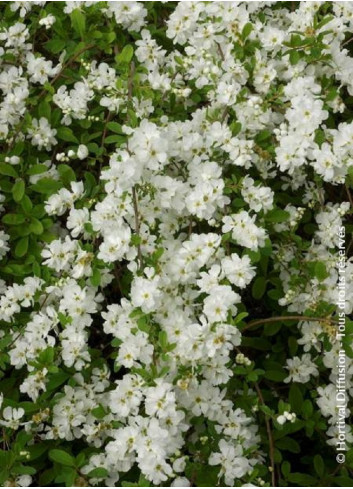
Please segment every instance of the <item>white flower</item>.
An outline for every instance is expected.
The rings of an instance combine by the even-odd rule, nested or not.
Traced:
[[[220,476],[224,475],[227,486],[233,487],[235,479],[243,477],[244,475],[252,470],[249,460],[243,456],[243,450],[240,444],[234,446],[234,443],[228,443],[222,439],[219,443],[220,452],[216,453],[212,453],[209,459],[209,465],[221,465]]]
[[[257,251],[259,247],[263,247],[265,243],[266,234],[265,230],[256,226],[255,222],[255,216],[251,217],[246,211],[242,211],[237,214],[233,214],[229,216],[225,216],[222,220],[224,224],[222,230],[224,233],[232,231],[232,238],[240,245],[255,251]]]
[[[42,85],[48,81],[49,77],[53,77],[60,71],[61,67],[60,62],[54,69],[52,65],[52,61],[48,61],[41,57],[36,57],[31,53],[27,53],[27,68],[28,72],[31,76],[30,80],[34,83],[39,83]]]
[[[39,24],[45,26],[46,29],[48,29],[55,23],[56,19],[54,15],[50,14],[45,17],[44,17],[39,20]]]
[[[190,481],[187,478],[183,477],[176,477],[172,483],[171,482],[171,487],[190,487],[191,485]]]
[[[6,407],[5,407],[2,414],[3,420],[0,419],[0,425],[16,430],[18,429],[21,423],[20,422],[25,413],[24,409],[20,408],[13,408],[9,406],[8,406]]]
[[[235,304],[240,302],[240,296],[236,293],[228,286],[224,286],[220,285],[212,288],[208,297],[204,300],[204,304],[203,311],[206,316],[210,322],[226,322],[228,312],[231,308],[233,314],[236,314],[236,310]]]
[[[311,376],[318,376],[319,372],[316,365],[312,362],[310,354],[306,353],[300,358],[296,356],[292,359],[287,360],[286,363],[287,364],[285,368],[289,371],[289,376],[284,379],[284,382],[288,383],[292,381],[302,383],[307,383],[310,379]]]
[[[87,146],[86,146],[82,144],[78,146],[77,155],[80,160],[86,159],[89,153]]]
[[[45,117],[42,117],[38,120],[34,118],[32,121],[32,126],[28,130],[28,136],[31,140],[31,144],[38,147],[39,150],[44,148],[49,151],[53,145],[58,144],[55,136],[57,132],[56,129],[52,129],[48,121]]]
[[[241,288],[245,288],[249,284],[256,274],[255,267],[251,265],[251,261],[248,255],[244,255],[241,259],[236,253],[232,253],[230,257],[225,257],[222,261],[222,269],[225,275],[231,283]]]
[[[99,250],[98,257],[107,263],[116,261],[122,258],[126,254],[129,249],[129,245],[131,237],[131,232],[129,227],[121,223],[115,231],[115,234],[109,234],[105,236],[102,244],[100,245]]]
[[[159,298],[161,294],[158,288],[158,284],[159,280],[158,277],[151,279],[146,279],[142,277],[136,277],[133,282],[131,286],[131,300],[132,304],[136,307],[140,307],[146,313],[156,310],[158,303]]]
[[[283,425],[287,420],[285,416],[281,415],[279,415],[276,420],[280,425]]]
[[[274,193],[269,187],[265,187],[260,185],[254,185],[254,180],[249,177],[245,177],[242,182],[242,186],[241,193],[244,199],[249,205],[250,209],[255,210],[253,211],[259,212],[262,208],[265,212],[272,209],[273,205],[273,201]]]
[[[54,269],[58,272],[67,269],[69,264],[74,258],[74,254],[76,250],[76,246],[75,242],[71,241],[69,237],[66,237],[65,241],[57,240],[52,241],[42,252],[42,257],[45,258],[44,264]]]

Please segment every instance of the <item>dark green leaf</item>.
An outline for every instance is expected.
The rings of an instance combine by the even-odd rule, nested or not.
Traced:
[[[18,241],[15,248],[15,255],[18,257],[22,257],[27,253],[28,247],[28,238],[29,237],[25,236]]]
[[[70,128],[66,127],[61,127],[57,129],[57,137],[62,140],[68,142],[78,143],[79,142],[78,140],[73,133],[73,132]]]
[[[24,195],[25,189],[25,184],[23,180],[22,179],[18,179],[13,186],[12,190],[12,194],[15,201],[16,202],[20,202]]]
[[[25,221],[25,216],[21,214],[11,214],[11,213],[3,216],[2,221],[4,224],[15,225],[23,224]]]
[[[65,466],[69,466],[73,467],[75,465],[75,461],[73,457],[69,454],[63,450],[59,449],[53,449],[49,451],[49,458],[53,461],[60,464]]]
[[[15,168],[10,164],[4,163],[0,163],[0,174],[7,176],[18,178],[18,174]]]

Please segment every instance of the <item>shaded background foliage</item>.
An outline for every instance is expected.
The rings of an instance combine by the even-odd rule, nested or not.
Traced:
[[[55,219],[46,214],[44,204],[51,194],[77,180],[84,180],[85,194],[80,204],[89,208],[103,195],[99,179],[101,169],[108,165],[110,154],[127,139],[121,128],[128,121],[133,128],[138,123],[132,107],[127,102],[127,113],[112,116],[109,109],[96,105],[90,113],[96,120],[74,120],[68,128],[60,124],[62,113],[51,99],[61,85],[72,87],[86,72],[81,60],[103,62],[115,68],[124,86],[133,78],[133,91],[145,98],[152,98],[155,108],[154,120],[165,114],[173,120],[187,120],[195,109],[195,104],[187,107],[172,94],[167,95],[138,84],[139,71],[144,69],[136,63],[133,75],[134,42],[140,38],[140,33],[128,32],[99,15],[99,3],[84,11],[75,10],[69,15],[63,15],[64,2],[46,2],[45,12],[57,18],[50,32],[37,28],[44,9],[35,8],[25,20],[35,52],[56,63],[63,53],[63,66],[60,73],[42,86],[32,86],[28,99],[27,110],[14,133],[25,132],[35,118],[45,117],[56,130],[58,143],[50,154],[51,161],[55,163],[57,154],[84,143],[89,150],[88,160],[56,164],[61,177],[59,182],[46,177],[31,184],[30,177],[45,172],[42,162],[48,158],[48,152],[35,149],[27,139],[1,143],[0,168],[0,187],[6,198],[1,227],[10,237],[10,251],[1,263],[1,277],[8,285],[22,281],[24,277],[37,276],[48,282],[53,271],[41,264],[43,243],[50,243],[55,237]],[[239,312],[248,312],[249,318],[240,317],[238,325],[243,332],[242,350],[252,361],[251,366],[234,366],[234,376],[230,382],[229,392],[243,390],[243,396],[234,395],[234,401],[248,413],[254,397],[248,393],[249,388],[256,390],[259,398],[259,409],[257,415],[264,454],[271,454],[275,468],[274,479],[265,467],[271,460],[256,469],[256,476],[264,479],[267,485],[274,481],[281,486],[353,486],[353,452],[349,450],[345,465],[336,464],[334,450],[326,444],[327,422],[315,405],[320,378],[308,384],[282,384],[287,374],[284,368],[286,359],[298,353],[298,319],[251,324],[250,320],[289,315],[284,307],[279,306],[278,301],[284,294],[275,267],[275,252],[269,240],[267,245],[258,252],[248,252],[260,272],[244,296]],[[80,469],[95,450],[82,440],[35,440],[24,428],[16,433],[3,428],[1,436],[0,483],[24,474],[32,475],[34,485],[62,485],[71,486],[88,485],[87,479]],[[39,354],[36,364],[49,370],[47,390],[33,404],[18,392],[26,369],[15,369],[9,363],[8,352],[14,341],[6,323],[1,322],[5,334],[0,340],[1,392],[5,393],[6,405],[23,408],[28,419],[53,406],[54,396],[73,375],[76,370],[54,364],[54,348],[49,348]],[[166,20],[176,7],[177,2],[145,2],[148,29],[160,45],[169,52],[176,49],[183,53],[183,46],[174,44],[166,35]],[[208,466],[209,447],[191,444],[186,448],[191,460],[185,473],[195,486],[218,485],[218,468]],[[283,208],[289,203],[299,207],[302,203],[302,194],[284,189],[281,180],[273,183],[276,207],[264,217],[272,244],[279,238],[273,226],[289,218]],[[101,365],[103,358],[114,371],[116,349],[114,343],[103,333],[101,314],[95,314],[89,342],[92,359],[90,368]],[[132,275],[120,262],[113,270],[115,278],[104,294],[105,305],[129,294]],[[308,178],[324,188],[327,200],[337,204],[349,198],[352,204],[353,172],[349,176],[345,185],[337,186],[325,183],[309,170]],[[312,239],[316,226],[313,220],[314,212],[306,207],[304,217],[295,232],[295,239],[301,254]],[[323,40],[312,34],[312,50],[307,52],[294,36],[290,60],[294,64],[302,57],[311,57],[314,62],[322,61]],[[243,169],[230,166],[225,175],[231,210],[236,211],[245,205],[233,188],[243,175]],[[347,108],[342,114],[331,114],[326,122],[328,127],[336,128],[339,122],[352,122],[353,97],[343,88],[340,93]],[[265,129],[255,137],[256,151],[270,158],[275,154],[274,136]],[[298,281],[314,277],[320,280],[326,276],[325,264],[298,263],[300,270]],[[245,31],[243,43],[236,46],[239,59],[250,64],[257,42],[248,41]],[[0,28],[13,23],[19,14],[11,11],[9,2],[0,2]],[[150,484],[133,468],[118,484],[124,486],[146,486]],[[299,419],[282,427],[275,424],[276,413],[284,411],[289,405]],[[192,99],[198,107],[208,107],[207,88],[198,89],[193,85]],[[18,335],[30,318],[31,310],[17,314],[13,329]],[[99,287],[102,264],[97,259],[90,282]],[[333,310],[330,304],[321,304],[314,315],[325,318]],[[218,119],[227,116],[234,135],[238,131],[237,123],[231,110],[229,114],[218,114]],[[300,2],[276,2],[271,9],[289,8],[295,9]],[[350,212],[346,224],[349,252],[351,252],[352,216]],[[338,83],[327,78],[325,91],[336,95]],[[318,16],[318,23],[330,11],[330,2],[325,2]],[[14,167],[5,160],[6,156],[20,156],[21,164]],[[3,62],[17,66],[19,60],[7,54]],[[100,242],[98,237],[88,248],[97,251]],[[196,225],[200,233],[208,228],[201,222]],[[97,406],[96,415],[98,419],[106,414]],[[347,46],[352,55],[353,44],[348,37]],[[323,132],[317,131],[316,140],[324,138]],[[119,378],[125,373],[123,368],[114,375]],[[158,261],[158,257],[151,256],[151,266]],[[347,355],[353,353],[347,341]],[[65,227],[65,215],[59,218]],[[278,111],[284,110],[279,99]],[[348,334],[353,332],[350,321]]]

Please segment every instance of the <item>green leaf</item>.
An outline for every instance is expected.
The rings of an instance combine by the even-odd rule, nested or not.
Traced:
[[[33,445],[28,445],[26,449],[27,450],[28,450],[30,456],[29,460],[31,461],[36,459],[40,457],[43,453],[48,451],[49,443],[51,442],[46,442],[42,440],[41,441],[36,443]]]
[[[49,51],[54,54],[57,54],[61,52],[65,47],[66,43],[65,41],[61,39],[56,38],[50,40],[44,44],[45,48]]]
[[[48,366],[52,364],[53,364],[55,352],[53,347],[49,347],[44,350],[42,350],[38,356],[38,362],[44,366]]]
[[[28,238],[29,237],[25,236],[18,241],[15,248],[15,255],[18,257],[22,257],[27,253],[28,247]]]
[[[271,139],[272,135],[270,131],[268,130],[264,130],[262,131],[261,131],[256,135],[255,140],[256,143],[262,145],[259,143],[263,143],[266,141]]]
[[[122,127],[119,123],[115,122],[110,122],[107,124],[107,128],[111,131],[118,134],[123,135],[124,135],[123,130],[122,132]]]
[[[264,377],[269,380],[276,382],[281,382],[287,377],[287,373],[283,370],[269,370],[265,372]]]
[[[87,474],[89,478],[104,478],[108,476],[108,470],[102,467],[99,467],[92,470]]]
[[[51,117],[51,107],[49,103],[45,101],[43,101],[39,104],[38,109],[38,113],[39,117],[45,117],[50,123]]]
[[[270,416],[270,418],[273,414],[272,409],[267,406],[263,404],[262,403],[259,407],[261,411],[262,412],[268,416]]]
[[[104,141],[107,144],[117,143],[120,144],[124,143],[126,141],[126,137],[125,136],[117,135],[112,135],[107,137],[106,137]]]
[[[288,437],[284,437],[276,441],[276,447],[281,450],[285,450],[290,452],[293,453],[300,453],[300,445],[292,438]]]
[[[73,457],[65,451],[63,450],[57,449],[53,449],[49,451],[49,458],[53,461],[62,465],[74,467],[75,465],[75,461]]]
[[[313,413],[313,407],[312,402],[308,399],[306,399],[303,403],[301,407],[301,411],[305,419],[310,419]]]
[[[291,50],[289,56],[290,62],[292,65],[296,65],[300,60],[301,57],[299,52],[296,50]]]
[[[4,163],[0,163],[0,174],[7,176],[18,178],[18,174],[14,167],[10,164]]]
[[[98,419],[100,419],[104,418],[107,414],[107,413],[103,406],[101,405],[99,405],[99,406],[91,410],[91,414]]]
[[[58,172],[60,175],[62,180],[65,185],[69,185],[71,181],[76,181],[76,176],[74,170],[68,165],[64,164],[60,164],[57,168]]]
[[[315,265],[314,271],[316,278],[318,278],[319,281],[322,281],[326,279],[329,275],[327,272],[325,264],[322,262],[317,262]]]
[[[79,34],[81,38],[83,37],[85,32],[86,26],[85,16],[83,12],[77,8],[76,8],[70,14],[72,26],[75,31]]]
[[[252,294],[253,298],[257,300],[261,299],[264,294],[266,290],[266,286],[267,282],[265,277],[259,277],[256,278],[253,284],[252,289]]]
[[[67,467],[64,471],[62,471],[56,476],[55,481],[59,483],[64,482],[66,487],[75,487],[75,481],[77,477],[77,471],[72,468]],[[61,485],[63,484],[58,484]]]
[[[353,487],[353,478],[347,477],[349,476],[337,476],[333,479],[335,483],[336,486],[336,484],[341,487]]]
[[[24,211],[24,212],[28,214],[32,210],[33,206],[31,199],[26,195],[24,195],[21,201],[21,206]]]
[[[42,164],[36,164],[31,166],[30,166],[26,173],[28,174],[26,175],[37,175],[45,172],[48,171],[48,167],[46,165]]]
[[[2,221],[4,224],[15,225],[19,225],[24,223],[25,221],[25,216],[21,214],[14,214],[10,213],[3,216]]]
[[[66,127],[59,127],[57,130],[57,137],[62,140],[68,142],[79,143],[78,139],[75,136],[70,128]]]
[[[20,202],[24,195],[25,189],[25,184],[23,180],[21,179],[20,179],[16,181],[12,188],[12,195],[15,202]]]
[[[270,222],[277,223],[285,222],[286,221],[290,218],[290,214],[288,212],[281,209],[276,209],[269,211],[266,215],[266,220]]]
[[[162,349],[166,349],[168,342],[168,337],[166,331],[160,331],[158,336],[159,342],[160,345]]]
[[[26,466],[22,464],[19,463],[19,464],[14,465],[11,470],[12,472],[13,473],[17,475],[33,475],[36,473],[36,469],[34,467]]]
[[[233,121],[230,125],[229,127],[232,132],[232,135],[235,136],[241,131],[242,127],[241,123],[238,121]]]
[[[315,136],[314,140],[321,148],[321,146],[326,140],[326,136],[325,132],[321,129],[317,129],[315,132]]]
[[[233,322],[233,325],[237,325],[239,323],[244,319],[249,316],[249,313],[247,312],[241,312],[243,313],[239,313],[236,317]]]
[[[57,181],[50,178],[42,178],[35,184],[30,187],[33,190],[38,193],[45,194],[51,194],[56,192],[62,187],[62,183]]]
[[[290,388],[288,400],[290,404],[293,411],[297,413],[299,413],[302,407],[303,401],[303,396],[300,388],[297,384],[293,383]]]
[[[313,477],[309,475],[300,473],[293,473],[288,475],[288,480],[297,484],[300,486],[304,486],[312,487],[317,485],[317,480]]]
[[[91,277],[90,278],[91,283],[94,287],[98,287],[100,285],[101,281],[101,275],[100,270],[96,268],[97,269],[94,269]]]
[[[43,232],[43,226],[41,222],[37,219],[33,217],[32,216],[31,221],[29,228],[30,232],[37,235],[41,235]]]
[[[58,372],[50,375],[49,380],[46,386],[48,392],[55,390],[57,388],[65,382],[70,376],[70,375],[62,371]]]
[[[194,484],[198,487],[216,487],[218,482],[219,467],[209,466],[194,462],[193,467],[194,465],[193,472],[196,479]]]
[[[315,470],[319,477],[322,478],[325,472],[325,465],[322,457],[318,454],[316,454],[313,459],[314,465]]]
[[[282,328],[283,324],[280,322],[272,322],[274,323],[270,323],[264,324],[264,335],[267,336],[272,336],[278,333],[278,331]]]
[[[287,478],[288,478],[289,472],[290,474],[291,467],[290,463],[288,461],[284,461],[281,466],[281,470],[284,477]]]
[[[253,25],[250,23],[246,23],[243,28],[242,31],[242,35],[241,33],[242,40],[244,40],[249,36],[253,29]]]
[[[116,59],[118,63],[129,63],[131,60],[133,56],[134,51],[132,45],[129,45],[129,44],[125,46],[124,47],[121,52],[117,55]]]

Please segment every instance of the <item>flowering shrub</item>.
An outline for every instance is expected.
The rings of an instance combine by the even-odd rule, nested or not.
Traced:
[[[353,322],[348,319],[353,307],[353,262],[348,258],[352,245],[353,131],[353,3],[344,2],[33,2],[0,3],[0,172],[1,228],[0,371],[1,409],[0,484],[5,485],[38,486],[353,486],[353,458],[349,400],[353,393]],[[338,250],[347,245],[347,262],[341,252],[345,280],[339,286]],[[340,400],[336,394],[345,363],[345,384]],[[339,294],[344,285],[346,301]]]

